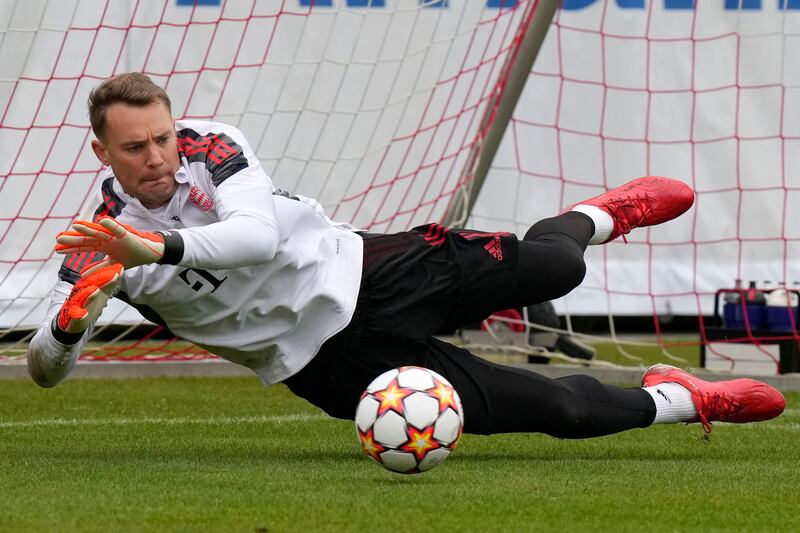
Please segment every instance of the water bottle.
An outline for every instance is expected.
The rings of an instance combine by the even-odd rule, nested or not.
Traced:
[[[767,329],[775,331],[793,331],[793,319],[795,324],[797,324],[798,310],[798,295],[796,292],[787,290],[784,284],[780,284],[778,288],[771,291],[766,297]]]
[[[729,290],[724,292],[723,319],[724,327],[730,329],[740,329],[744,327],[743,312],[741,302],[742,288],[741,279],[736,279],[734,290]]]
[[[762,329],[766,326],[766,294],[757,288],[755,281],[750,281],[749,286],[744,293],[745,303],[749,325],[751,330]]]

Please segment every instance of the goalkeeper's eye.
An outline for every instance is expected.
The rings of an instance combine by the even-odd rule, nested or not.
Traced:
[[[126,150],[131,153],[136,153],[142,150],[142,145],[133,145],[128,147],[127,146]]]

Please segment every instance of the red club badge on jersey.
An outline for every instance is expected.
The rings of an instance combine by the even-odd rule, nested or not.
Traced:
[[[207,212],[213,208],[214,204],[212,199],[201,189],[197,186],[193,185],[190,190],[189,195],[189,200],[200,209],[205,212]]]

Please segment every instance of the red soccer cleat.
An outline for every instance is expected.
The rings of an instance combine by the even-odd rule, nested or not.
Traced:
[[[695,421],[700,421],[707,433],[711,432],[711,421],[718,421],[736,423],[743,423],[767,420],[780,416],[785,407],[785,399],[779,391],[764,383],[750,379],[739,379],[715,382],[701,380],[691,374],[673,366],[662,364],[657,364],[647,369],[642,378],[643,386],[653,386],[667,382],[676,383],[685,387],[691,392],[693,401],[699,415]]]
[[[603,242],[608,242],[622,235],[628,234],[633,228],[657,225],[675,218],[687,211],[694,204],[694,191],[685,183],[671,178],[648,176],[635,179],[619,187],[610,190],[603,194],[578,203],[561,212],[566,212],[578,205],[589,205],[597,207],[608,213],[614,221],[614,227],[608,239]]]

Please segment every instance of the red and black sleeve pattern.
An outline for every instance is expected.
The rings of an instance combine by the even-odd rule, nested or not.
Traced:
[[[241,170],[248,167],[248,162],[241,146],[225,133],[210,133],[202,135],[188,127],[177,132],[179,150],[189,162],[203,162],[206,168],[211,175],[214,186],[218,186],[227,179]]]
[[[70,254],[66,256],[59,270],[59,279],[75,284],[80,277],[80,272],[89,264],[94,263],[103,259],[106,255],[99,252],[82,252]],[[114,177],[109,177],[102,182],[101,189],[103,201],[94,214],[93,219],[95,222],[100,218],[105,216],[116,217],[121,213],[126,204],[113,190]]]

